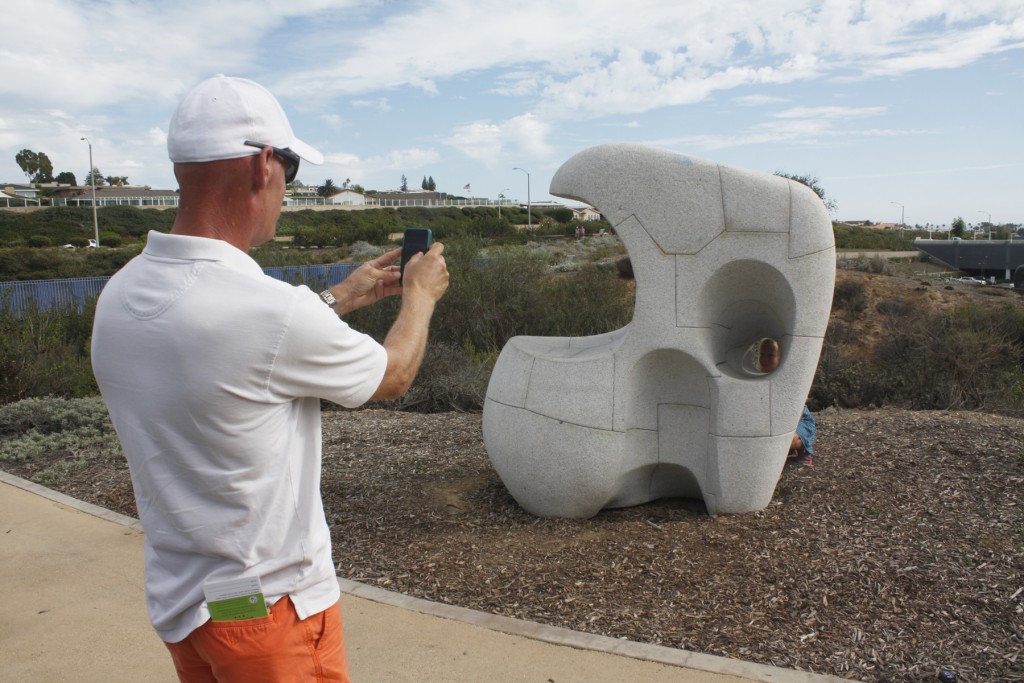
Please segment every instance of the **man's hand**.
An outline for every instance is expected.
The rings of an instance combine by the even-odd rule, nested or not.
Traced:
[[[401,397],[411,385],[422,363],[427,341],[429,324],[436,304],[448,288],[449,276],[442,253],[444,249],[443,243],[436,243],[425,253],[414,255],[405,266],[402,304],[397,317],[383,343],[388,355],[388,363],[383,379],[371,400],[394,399]]]
[[[391,265],[401,254],[400,248],[388,252],[375,259],[364,263],[345,280],[330,289],[337,301],[334,309],[340,314],[344,314],[402,292],[402,287],[399,282],[400,276],[398,265]]]
[[[422,294],[428,297],[434,304],[444,295],[449,283],[449,275],[443,255],[444,244],[435,242],[427,252],[414,254],[406,264],[403,282],[403,286],[406,296]]]

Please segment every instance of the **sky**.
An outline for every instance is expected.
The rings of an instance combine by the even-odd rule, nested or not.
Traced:
[[[306,184],[349,181],[377,191],[399,188],[403,174],[412,188],[433,177],[438,190],[464,196],[549,201],[550,178],[573,154],[602,143],[639,143],[754,171],[814,177],[837,206],[833,218],[943,226],[962,216],[967,222],[1024,223],[1024,4],[1019,0],[882,0],[813,2],[801,0],[520,0],[421,0],[417,2],[357,0],[35,0],[4,4],[5,35],[0,47],[0,184],[27,180],[14,158],[22,148],[47,154],[56,173],[69,170],[83,183],[89,168],[89,142],[94,164],[104,176],[126,176],[131,184],[177,189],[165,148],[168,123],[178,100],[193,84],[218,73],[254,79],[278,96],[298,136],[325,154],[324,165],[303,164],[297,177]]]

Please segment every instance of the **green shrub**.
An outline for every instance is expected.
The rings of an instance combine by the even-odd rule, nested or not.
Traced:
[[[906,230],[902,236],[899,231],[885,230],[840,224],[833,224],[833,230],[837,249],[864,251],[912,251],[915,234]]]
[[[6,301],[0,301],[0,404],[34,396],[82,397],[95,394],[98,390],[93,376],[89,354],[89,344],[95,300],[88,302],[83,313],[69,307],[46,310],[32,304],[16,314]]]
[[[479,261],[480,238],[468,236],[446,242],[445,258],[452,277],[448,292],[439,303],[432,323],[427,357],[412,391],[398,406],[420,410],[455,409],[480,409],[490,370],[500,350],[513,335],[582,336],[612,331],[630,322],[633,301],[625,282],[610,271],[588,266],[573,274],[549,274],[545,262],[520,246],[503,249],[484,264]],[[398,300],[391,300],[356,311],[345,318],[354,327],[382,341],[397,314]]]
[[[965,305],[943,314],[918,309],[909,299],[882,301],[869,311],[866,284],[852,279],[836,283],[832,322],[826,334],[821,358],[808,402],[814,410],[831,405],[852,407],[895,405],[918,409],[981,409],[1019,411],[1024,404],[1024,311],[1003,299]],[[621,327],[631,320],[633,301],[629,281],[611,269],[585,265],[576,272],[551,273],[549,258],[534,244],[493,247],[495,240],[462,228],[470,223],[450,223],[462,232],[445,241],[451,285],[435,311],[426,358],[412,391],[394,407],[422,410],[479,410],[494,361],[509,339],[517,335],[576,337],[604,333]],[[83,311],[29,309],[15,315],[0,308],[0,404],[38,396],[79,397],[97,394],[89,362],[89,346],[94,300]],[[77,250],[78,259],[68,260],[64,249],[0,249],[0,269],[21,261],[24,274],[41,270],[71,273],[73,263],[113,272],[141,249],[137,244],[131,248]],[[351,326],[383,341],[396,316],[401,299],[395,297],[344,316]],[[345,247],[321,250],[255,250],[258,261],[283,261],[272,265],[341,261]],[[872,350],[856,334],[858,317],[881,316],[882,337]],[[495,221],[485,211],[467,212],[452,208],[434,224],[441,225],[458,217]],[[416,211],[378,213],[381,221],[419,218]],[[488,261],[480,262],[480,248],[490,243]],[[346,223],[338,219],[322,223],[329,228]],[[620,259],[619,272],[626,268],[629,259]]]
[[[40,467],[32,477],[33,481],[45,485],[57,485],[72,472],[98,460],[124,459],[121,449],[105,406],[98,396],[78,399],[46,398],[31,398],[0,406],[0,461],[17,462],[30,462]]]
[[[37,248],[52,246],[53,242],[50,238],[43,235],[32,235],[27,240],[28,247]]]

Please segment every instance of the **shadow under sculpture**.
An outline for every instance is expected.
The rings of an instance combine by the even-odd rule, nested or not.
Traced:
[[[551,194],[592,204],[609,220],[630,254],[636,281],[634,318],[625,327],[607,334],[572,338],[514,336],[502,350],[489,382],[483,416],[484,442],[493,466],[518,504],[537,516],[589,518],[603,509],[636,505],[667,497],[702,498],[710,515],[760,511],[770,502],[814,376],[830,312],[835,276],[835,251],[831,220],[819,197],[805,185],[781,177],[738,169],[645,146],[614,144],[590,148],[569,159],[556,173],[550,187]],[[748,371],[742,358],[764,336],[779,341],[783,363],[769,374]]]

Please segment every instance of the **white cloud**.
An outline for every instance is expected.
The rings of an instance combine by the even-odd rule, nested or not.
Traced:
[[[790,119],[843,119],[869,117],[882,114],[886,111],[885,107],[878,106],[872,107],[859,107],[821,106],[819,107],[796,107],[774,114],[775,118]]]
[[[254,12],[248,0],[110,1],[102,9],[76,0],[38,0],[5,8],[5,22],[20,29],[8,32],[0,52],[7,76],[0,84],[0,95],[77,107],[108,105],[141,98],[170,105],[187,86],[214,71],[232,73],[275,68],[276,53],[290,48],[298,59],[269,86],[280,95],[306,95],[309,107],[338,95],[362,95],[410,87],[435,95],[459,76],[493,70],[491,93],[536,100],[531,109],[546,116],[591,117],[699,102],[716,92],[759,83],[775,84],[830,75],[894,75],[912,70],[957,67],[999,50],[1019,49],[1024,41],[1024,8],[1009,0],[912,0],[897,4],[779,0],[775,2],[699,0],[669,5],[662,0],[634,0],[625,13],[620,2],[609,0],[524,0],[512,10],[499,0],[430,0],[410,6],[392,6],[386,11],[350,0],[267,0]],[[351,104],[389,110],[387,97],[356,97]],[[284,36],[266,45],[281,29],[301,30],[302,44],[292,47]],[[758,103],[757,96],[747,96],[740,104]]]
[[[736,97],[731,100],[736,104],[742,106],[754,107],[785,103],[787,101],[786,98],[775,96],[758,94],[750,95]]]
[[[217,72],[251,77],[253,66],[277,55],[264,55],[269,36],[291,19],[344,8],[355,0],[266,0],[255,7],[247,0],[176,0],[110,0],[101,3],[72,0],[36,0],[4,6],[5,37],[0,52],[0,60],[10,72],[0,82],[0,95],[74,108],[101,106],[141,99],[172,105],[187,87]]]
[[[320,116],[319,119],[323,122],[330,128],[334,130],[339,130],[343,128],[345,123],[343,117],[335,113],[328,113]]]
[[[513,154],[544,157],[552,151],[547,139],[551,126],[533,114],[524,114],[499,123],[480,121],[462,125],[456,128],[446,142],[467,156],[486,165],[492,165],[504,162],[502,158]]]
[[[761,3],[749,0],[723,4],[715,0],[693,0],[670,7],[660,0],[637,0],[623,13],[621,3],[604,0],[569,0],[559,3],[525,0],[512,11],[502,2],[483,0],[470,4],[454,0],[436,0],[418,5],[412,11],[394,14],[354,36],[340,59],[297,74],[286,87],[305,93],[337,94],[387,91],[407,85],[433,94],[441,92],[458,76],[491,71],[491,93],[513,98],[533,98],[532,111],[545,117],[586,118],[643,111],[700,102],[717,92],[748,85],[778,84],[824,77],[894,75],[914,70],[959,66],[1000,50],[1019,48],[1024,38],[1024,10],[1008,0],[990,0],[967,4],[959,0],[911,0],[901,4],[792,1]],[[766,101],[749,96],[739,104],[762,104]],[[464,31],[464,26],[485,27],[476,31]]]
[[[784,142],[791,145],[820,145],[825,143],[846,144],[861,138],[897,137],[902,138],[942,134],[940,130],[923,128],[899,129],[865,128],[861,129],[837,128],[828,118],[806,118],[762,123],[732,134],[708,134],[657,140],[654,144],[682,149],[707,151]]]
[[[351,106],[355,108],[372,108],[382,112],[387,112],[391,109],[388,98],[384,97],[373,99],[371,100],[361,99],[351,100]]]
[[[369,177],[386,172],[411,173],[438,162],[440,155],[436,150],[427,148],[408,148],[392,150],[385,154],[363,158],[351,153],[329,153],[325,155],[325,163],[320,167],[312,166],[325,177],[347,177],[356,182],[364,182]]]

